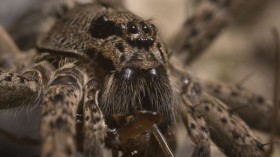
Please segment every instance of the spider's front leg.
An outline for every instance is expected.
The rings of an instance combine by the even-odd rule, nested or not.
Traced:
[[[72,157],[76,156],[76,145],[75,141],[76,131],[76,115],[78,106],[81,101],[83,93],[83,89],[82,85],[84,80],[84,76],[82,72],[73,64],[67,64],[59,69],[52,75],[48,86],[45,92],[44,99],[42,105],[42,116],[40,126],[41,137],[42,143],[42,147],[41,156],[44,157]]]
[[[76,132],[76,122],[77,118],[76,115],[78,111],[79,104],[83,104],[83,125],[82,132],[83,144],[82,148],[84,157],[103,156],[103,149],[106,130],[105,129],[105,124],[102,113],[98,106],[97,97],[99,86],[99,82],[98,82],[95,74],[88,74],[87,72],[81,71],[75,64],[65,64],[62,68],[58,69],[52,76],[49,83],[48,89],[46,90],[44,100],[42,106],[42,117],[40,131],[41,129],[42,151],[41,157],[64,157],[76,156],[77,149],[76,146],[76,137],[78,137],[77,141],[80,142],[80,136]]]
[[[202,84],[205,91],[218,98],[227,104],[231,109],[231,111],[237,113],[248,125],[252,127],[266,132],[270,130],[271,128],[271,123],[268,123],[272,120],[273,105],[271,101],[267,100],[263,97],[247,90],[237,85],[230,85],[222,83],[214,82],[207,82]],[[278,119],[277,131],[278,136],[280,133],[280,122]],[[280,116],[277,118],[280,119]]]
[[[83,148],[84,156],[87,157],[93,157],[91,156],[99,157],[103,156],[104,139],[106,134],[106,128],[105,123],[102,112],[101,111],[98,105],[98,97],[99,83],[97,80],[96,76],[92,75],[91,74],[88,82],[85,86],[84,92],[84,102],[83,113],[84,117],[83,136],[84,136],[83,140]]]
[[[45,85],[48,81],[49,80],[49,76],[53,70],[52,65],[47,62],[42,61],[38,63],[33,66],[31,70],[27,71],[21,75],[16,73],[11,73],[0,71],[0,109],[5,109],[17,107],[23,107],[28,105],[33,106],[39,103],[41,99],[43,90]]]

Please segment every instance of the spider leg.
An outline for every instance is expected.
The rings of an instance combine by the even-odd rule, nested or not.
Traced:
[[[9,30],[9,32],[21,50],[27,50],[36,47],[36,42],[39,37],[43,34],[49,31],[53,24],[67,11],[75,6],[75,0],[44,0],[39,3],[36,7],[34,7],[30,10],[18,18],[12,25]]]
[[[42,147],[41,156],[44,157],[65,157],[76,156],[76,146],[75,142],[76,130],[76,115],[78,106],[81,101],[82,97],[83,91],[82,85],[85,78],[83,73],[78,69],[76,65],[72,64],[67,64],[55,71],[51,78],[48,86],[46,90],[44,95],[44,99],[42,103],[42,116],[40,124],[40,130],[42,143]]]
[[[6,31],[4,29],[1,25],[0,28],[0,66],[3,70],[7,70],[12,68],[13,66],[13,60],[11,59],[15,58],[12,56],[15,56],[19,54],[20,53],[17,47]]]
[[[5,71],[13,72],[17,72],[20,73],[24,71],[31,62],[34,55],[35,55],[35,50],[24,53],[21,53],[12,39],[2,26],[0,24],[0,68]]]
[[[95,77],[91,77],[85,87],[84,92],[85,90],[84,99],[84,104],[83,111],[84,117],[83,136],[84,134],[83,148],[84,156],[87,157],[102,157],[103,155],[104,140],[106,133],[105,121],[104,120],[103,115],[98,105],[98,93],[99,85]]]
[[[181,87],[182,99],[186,100],[191,103],[185,103],[186,107],[196,111],[201,114],[208,126],[212,141],[228,156],[241,157],[247,156],[251,156],[262,157],[264,154],[264,150],[260,141],[259,140],[250,129],[237,115],[230,113],[229,108],[225,104],[211,96],[203,90],[202,85],[193,76],[186,72],[174,66],[172,66],[171,69],[174,73],[179,78],[178,83]]]
[[[269,131],[271,126],[270,122],[272,117],[273,106],[271,102],[262,97],[243,88],[237,85],[230,85],[221,83],[213,82],[208,82],[204,84],[203,85],[204,89],[209,93],[214,96],[226,103],[231,109],[231,111],[236,113],[249,125],[254,128],[265,131]],[[277,131],[278,136],[280,133],[280,123],[278,120]]]
[[[194,14],[191,18],[188,18],[178,33],[174,37],[171,41],[171,47],[176,51],[174,55],[180,56],[177,58],[181,58],[188,64],[192,62],[200,56],[204,52],[203,50],[209,46],[228,23],[232,19],[232,15],[236,14],[242,10],[246,10],[250,6],[254,6],[262,2],[258,0],[249,1],[237,0],[214,0],[216,1],[208,0],[202,0],[196,5],[198,5]]]
[[[185,106],[188,106],[187,109],[181,110],[180,114],[182,118],[184,124],[192,141],[194,142],[195,146],[194,152],[192,153],[192,157],[210,157],[210,143],[211,143],[209,131],[206,124],[204,119],[194,108],[190,108],[191,104],[187,99],[183,99],[183,102]]]
[[[49,63],[45,62],[42,62],[35,64],[32,69],[33,70],[27,71],[21,75],[16,73],[12,73],[0,71],[0,109],[6,109],[20,106],[35,105],[39,103],[41,99],[42,95],[42,92],[44,88],[44,84],[48,81],[49,74],[50,74],[52,70],[52,66]]]

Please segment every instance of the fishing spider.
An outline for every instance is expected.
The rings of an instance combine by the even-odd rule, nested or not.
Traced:
[[[187,20],[179,33],[179,39],[172,41],[170,50],[159,36],[156,27],[150,21],[144,20],[124,9],[121,1],[100,1],[82,5],[70,0],[61,0],[56,3],[49,1],[43,2],[49,5],[47,9],[37,10],[32,14],[41,17],[33,20],[32,29],[26,30],[24,21],[35,17],[24,16],[15,24],[16,28],[12,31],[12,35],[20,48],[28,51],[24,53],[20,52],[2,28],[1,35],[1,40],[0,107],[2,109],[39,105],[41,109],[40,130],[41,157],[75,157],[78,151],[85,156],[104,156],[103,152],[105,147],[111,149],[114,157],[118,157],[121,150],[121,156],[172,156],[176,149],[176,140],[175,136],[178,123],[183,123],[194,145],[193,157],[210,157],[210,143],[211,139],[227,156],[242,157],[262,157],[265,151],[261,142],[246,124],[258,129],[268,130],[269,126],[270,113],[272,105],[261,97],[247,91],[241,87],[201,82],[182,64],[189,63],[195,60],[226,24],[228,16],[238,8],[247,3],[240,0],[200,0],[201,6],[191,19]],[[262,116],[262,120],[255,125],[254,117]],[[252,104],[240,110],[233,110],[247,103]],[[242,122],[241,116],[247,123]]]

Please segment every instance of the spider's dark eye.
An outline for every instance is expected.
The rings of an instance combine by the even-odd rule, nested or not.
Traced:
[[[115,31],[116,35],[121,35],[125,32],[126,28],[127,27],[123,24],[116,24],[115,27]]]
[[[152,30],[151,29],[148,25],[143,22],[141,22],[142,30],[145,32],[143,33],[149,34],[147,33],[151,33]]]
[[[129,22],[127,26],[128,28],[128,32],[132,34],[137,34],[138,33],[138,29],[135,23],[133,22]]]
[[[92,22],[89,30],[91,34],[94,38],[99,38],[103,39],[108,37],[114,34],[115,27],[115,23],[114,22],[107,19],[107,17],[103,16],[102,16],[98,17],[99,18],[93,20]]]

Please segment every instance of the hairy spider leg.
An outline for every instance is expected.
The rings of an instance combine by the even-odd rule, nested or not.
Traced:
[[[237,14],[241,10],[245,10],[249,7],[259,5],[263,3],[259,0],[246,1],[240,0],[201,0],[199,1],[192,1],[197,4],[194,14],[188,18],[187,18],[185,22],[181,28],[170,41],[170,47],[175,50],[174,55],[175,55],[187,64],[189,64],[196,60],[204,52],[203,50],[207,48],[214,40],[218,36],[222,30],[232,19],[233,15]]]
[[[42,143],[41,148],[42,149],[41,154],[42,157],[53,157],[57,156],[62,157],[75,157],[77,152],[75,140],[76,132],[76,115],[78,108],[78,106],[82,99],[83,93],[83,82],[84,76],[82,72],[73,64],[67,64],[55,71],[51,76],[50,81],[44,93],[42,105],[42,115],[40,125],[40,130]]]

